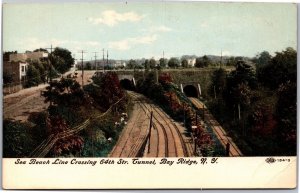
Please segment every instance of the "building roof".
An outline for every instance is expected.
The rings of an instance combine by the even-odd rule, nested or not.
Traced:
[[[38,60],[42,58],[46,58],[48,57],[48,53],[39,51],[40,52],[36,52],[20,53],[10,54],[9,57],[9,61],[19,61],[24,62],[28,59],[33,60]]]

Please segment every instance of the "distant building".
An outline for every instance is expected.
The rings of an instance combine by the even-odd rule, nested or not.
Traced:
[[[123,67],[121,66],[125,67],[126,65],[126,63],[124,61],[120,60],[116,60],[114,66],[115,67]]]
[[[7,75],[12,76],[13,83],[17,83],[22,81],[25,78],[28,67],[28,61],[32,60],[36,60],[40,61],[48,57],[48,53],[40,51],[38,52],[30,52],[26,51],[25,53],[20,53],[12,52],[4,53],[3,58],[3,72]]]
[[[188,63],[188,66],[194,67],[196,62],[196,58],[191,58],[193,59],[187,59]]]
[[[28,67],[28,63],[26,62],[4,61],[3,64],[3,73],[7,74],[12,76],[12,82],[15,83],[21,82],[25,78]]]
[[[16,62],[20,61],[21,62],[25,62],[29,60],[40,60],[44,58],[47,58],[48,57],[48,53],[47,52],[43,52],[39,51],[40,52],[34,52],[18,53],[10,54],[9,57],[9,61],[12,62]]]

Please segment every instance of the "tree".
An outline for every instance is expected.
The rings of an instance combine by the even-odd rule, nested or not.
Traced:
[[[64,73],[68,71],[72,66],[74,63],[74,59],[72,56],[70,51],[66,49],[62,48],[56,47],[53,52],[52,55],[49,56],[49,58],[52,64],[57,71],[63,74]]]
[[[195,67],[200,68],[206,67],[210,65],[211,65],[211,60],[205,55],[202,57],[200,57],[196,58],[196,60]]]
[[[160,58],[159,61],[159,65],[161,68],[165,68],[167,66],[168,62],[168,60],[163,58]]]
[[[130,69],[134,69],[137,65],[137,62],[134,60],[132,59],[127,63],[126,68]]]
[[[48,75],[47,80],[49,80],[50,76],[52,79],[55,78],[59,77],[59,74],[56,69],[52,66],[48,71]]]
[[[177,58],[173,57],[169,60],[168,65],[170,68],[176,68],[180,66],[180,62]]]
[[[26,81],[25,86],[28,87],[34,86],[38,85],[41,81],[39,69],[38,71],[34,66],[35,65],[30,65],[29,64],[28,69],[26,73]]]
[[[83,104],[86,102],[84,93],[80,85],[76,80],[72,79],[67,79],[63,78],[59,81],[54,81],[50,83],[50,84],[42,94],[45,98],[45,103],[50,102],[52,103],[52,106],[77,108],[79,106]]]
[[[211,61],[205,54],[202,58],[203,63],[203,67],[206,67],[210,65],[211,63]]]
[[[137,64],[134,69],[143,69],[144,68],[143,65],[139,64]]]
[[[159,75],[159,83],[163,84],[170,83],[173,81],[171,75],[168,73],[163,73]]]
[[[204,66],[203,62],[201,57],[197,57],[196,60],[195,67],[199,68],[203,68]]]
[[[87,62],[85,66],[86,71],[87,70],[91,70],[92,68],[91,63],[89,62]]]
[[[29,123],[27,122],[24,123],[19,121],[7,120],[4,119],[3,122],[3,157],[9,158],[13,158],[28,157],[29,154],[33,151],[33,147],[36,145],[34,140],[32,138],[32,134],[31,136],[32,129]]]
[[[188,67],[188,63],[187,59],[183,59],[181,62],[181,66],[184,68],[187,68]]]
[[[261,53],[256,55],[257,56],[252,59],[252,61],[255,63],[256,67],[256,74],[259,75],[265,66],[266,66],[271,62],[272,56],[268,53],[270,52],[264,51],[262,52]]]
[[[154,58],[151,58],[149,62],[150,68],[152,69],[156,67],[156,62]]]
[[[50,102],[51,105],[48,107],[48,111],[46,125],[49,134],[56,135],[69,129],[81,123],[93,115],[84,113],[92,108],[93,100],[81,87],[79,83],[74,79],[68,78],[66,79],[61,77],[60,81],[54,81],[50,83],[50,84],[42,94],[45,98],[45,102]],[[63,156],[73,154],[75,157],[82,149],[84,144],[84,139],[78,134],[74,134],[58,140],[53,146],[50,152],[55,156]],[[99,88],[98,86],[94,88]]]
[[[30,61],[29,64],[34,66],[39,72],[41,80],[41,81],[46,82],[46,72],[47,64],[45,62],[41,62],[37,60],[32,60],[34,61]]]
[[[210,87],[211,92],[210,92],[212,96],[216,95],[215,97],[219,98],[222,94],[225,89],[226,85],[226,72],[223,68],[219,68],[219,69],[214,71],[211,77],[212,83]]]
[[[227,78],[227,82],[229,87],[235,87],[239,84],[242,83],[246,84],[252,89],[256,88],[257,86],[257,80],[254,71],[253,67],[241,60],[237,62],[236,69],[229,74]]]
[[[144,64],[143,64],[146,71],[150,70],[150,64],[148,59],[147,58],[144,62]]]
[[[232,55],[231,57],[227,59],[226,64],[226,66],[236,66],[236,61],[234,57]]]
[[[255,104],[254,104],[252,108],[253,108],[250,118],[250,123],[252,126],[252,133],[263,137],[270,136],[273,132],[277,125],[277,123],[276,119],[274,115],[273,104],[268,101],[262,100]]]
[[[84,120],[84,116],[77,116],[81,108],[86,106],[91,103],[90,98],[86,95],[78,82],[74,79],[69,79],[61,78],[60,81],[54,81],[50,82],[50,85],[46,87],[46,90],[42,92],[42,96],[45,98],[44,103],[51,102],[47,110],[49,117],[49,124],[53,126],[48,127],[51,134],[53,127],[60,127],[64,128],[62,123],[66,122],[67,125],[74,125],[74,123],[79,123]],[[55,124],[56,120],[60,120],[60,124],[57,125]]]
[[[251,91],[250,87],[245,83],[242,82],[237,85],[237,87],[233,88],[232,96],[236,104],[240,104],[245,107],[249,107],[250,103]]]
[[[143,93],[143,94],[159,103],[164,104],[165,101],[163,95],[163,86],[160,84],[162,80],[160,76],[159,79],[160,83],[156,83],[155,76],[156,76],[154,72],[150,72],[149,74],[148,72],[144,80],[139,80],[137,84],[137,88],[139,92]],[[167,79],[169,79],[168,77]]]
[[[76,80],[72,79],[66,79],[62,78],[59,82],[55,81],[50,83],[50,86],[46,87],[46,91],[42,92],[42,94],[45,98],[45,103],[49,101],[51,105],[48,108],[48,116],[46,120],[46,126],[49,134],[57,135],[58,133],[66,131],[74,122],[80,120],[81,117],[74,117],[80,108],[82,106],[89,102],[80,85]],[[76,152],[82,149],[83,145],[83,139],[78,135],[73,135],[58,140],[54,145],[51,151],[55,156],[72,153]]]
[[[94,83],[98,85],[98,87],[96,87],[92,90],[90,94],[99,106],[106,110],[107,109],[121,98],[124,96],[124,92],[121,86],[119,81],[118,76],[115,72],[108,72],[103,75],[103,77],[96,77],[93,79]]]
[[[268,53],[270,52],[264,51],[263,51],[254,58],[253,61],[254,62],[257,64],[257,67],[261,67],[266,65],[269,64],[270,60],[271,62],[272,56]]]
[[[283,146],[288,147],[285,149],[288,149],[287,155],[296,155],[297,139],[297,87],[296,82],[287,81],[286,83],[280,85],[277,91],[278,99],[276,107],[276,116],[278,121],[277,136],[278,142]]]
[[[230,73],[229,74],[226,79],[226,88],[224,91],[224,95],[223,95],[226,103],[229,109],[236,107],[239,111],[241,106],[245,107],[249,107],[250,103],[251,90],[257,88],[257,82],[255,74],[253,68],[249,65],[247,64],[243,61],[239,61],[237,64],[236,69]]]
[[[277,89],[282,83],[286,83],[287,81],[296,82],[297,78],[297,52],[292,48],[287,48],[286,50],[281,52],[277,52],[276,54],[267,65],[262,66],[257,75],[259,81],[264,85],[270,88],[271,89]]]

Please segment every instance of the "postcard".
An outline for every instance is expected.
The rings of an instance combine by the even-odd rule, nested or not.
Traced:
[[[206,2],[128,2],[54,3],[3,3],[3,57],[2,61],[3,97],[3,189],[228,189],[279,188],[290,189],[296,187],[297,159],[297,5],[289,3],[242,3]]]

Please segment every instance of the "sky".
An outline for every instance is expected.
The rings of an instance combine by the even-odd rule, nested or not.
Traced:
[[[31,50],[53,46],[65,48],[71,51],[78,60],[82,56],[78,51],[85,50],[84,60],[94,59],[95,51],[98,59],[102,58],[102,49],[109,53],[109,58],[116,59],[159,58],[163,57],[163,51],[165,57],[179,57],[183,55],[219,55],[236,56],[245,56],[252,57],[265,50],[274,56],[274,52],[281,51],[288,47],[297,48],[297,8],[295,4],[270,3],[225,3],[183,2],[127,3],[100,3],[78,3],[24,4],[3,4],[3,51],[12,51],[16,50],[20,53]]]

